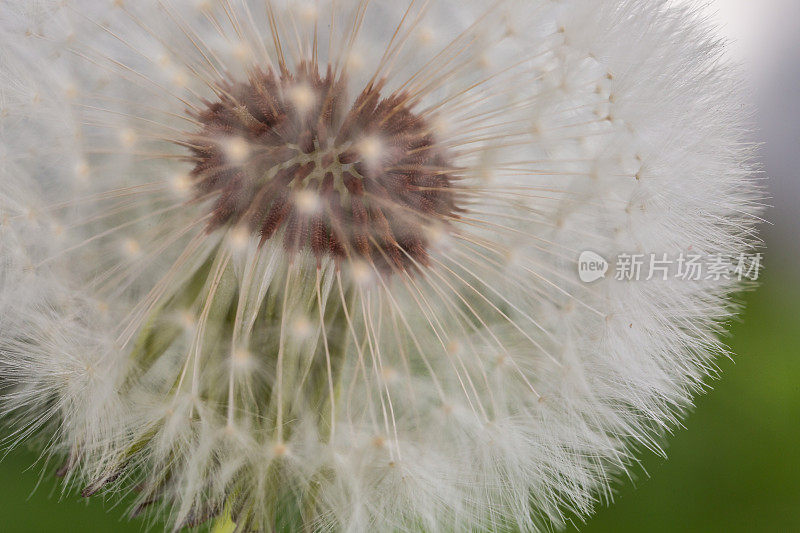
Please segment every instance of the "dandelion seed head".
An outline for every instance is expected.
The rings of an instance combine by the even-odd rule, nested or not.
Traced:
[[[588,249],[608,260],[622,253],[735,254],[752,252],[759,205],[738,82],[712,32],[691,13],[661,0],[531,0],[406,2],[342,0],[218,2],[183,0],[99,3],[92,0],[38,1],[4,5],[0,20],[0,410],[12,428],[9,443],[40,435],[63,480],[87,497],[120,491],[135,497],[131,515],[164,512],[175,529],[232,519],[240,530],[385,531],[544,531],[563,526],[568,512],[585,518],[632,463],[635,448],[661,449],[660,428],[674,428],[725,348],[717,338],[732,315],[730,296],[742,286],[734,279],[652,282],[604,278],[585,285],[577,275],[578,256]]]

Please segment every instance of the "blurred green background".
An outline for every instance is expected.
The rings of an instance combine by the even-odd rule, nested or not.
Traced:
[[[599,510],[597,516],[579,531],[586,533],[626,532],[704,532],[713,533],[800,532],[800,356],[800,322],[800,290],[793,279],[771,273],[758,291],[743,296],[748,306],[739,323],[733,326],[729,343],[737,357],[720,363],[722,377],[710,383],[714,390],[696,400],[696,408],[667,444],[668,461],[652,455],[645,457],[642,468],[634,470],[634,479],[620,489],[613,505]]]
[[[770,271],[759,290],[742,296],[748,306],[740,321],[733,325],[729,343],[738,357],[720,362],[722,377],[711,384],[715,390],[697,399],[697,407],[667,444],[668,460],[651,455],[644,457],[642,468],[635,469],[633,479],[619,489],[614,506],[599,508],[597,516],[579,529],[585,533],[628,532],[695,532],[716,533],[789,532],[800,531],[800,358],[797,353],[800,346],[800,289],[790,276]],[[3,511],[0,528],[4,533],[139,532],[147,529],[146,522],[124,522],[125,509],[98,501],[85,502],[77,493],[61,497],[52,470],[42,475],[39,466],[27,469],[37,457],[33,453],[16,452],[0,463],[0,500]]]

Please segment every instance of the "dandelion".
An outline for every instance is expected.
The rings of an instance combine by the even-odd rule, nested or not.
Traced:
[[[71,0],[56,2],[3,2],[0,24],[0,373],[9,444],[41,439],[44,463],[85,496],[118,492],[134,496],[132,515],[162,511],[176,530],[208,523],[241,531],[536,531],[564,525],[570,514],[585,518],[643,447],[656,451],[726,349],[717,337],[733,311],[729,295],[741,287],[733,278],[614,280],[613,272],[590,285],[577,276],[578,257],[587,250],[600,257],[637,253],[737,256],[752,250],[758,205],[736,76],[723,59],[724,49],[693,12],[656,0],[551,1],[185,0],[109,1]]]

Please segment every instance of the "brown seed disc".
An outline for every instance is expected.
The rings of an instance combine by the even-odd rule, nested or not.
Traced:
[[[280,234],[287,252],[309,249],[319,260],[327,256],[338,260],[362,260],[375,264],[382,271],[415,270],[428,263],[431,227],[446,227],[457,212],[451,164],[427,122],[408,106],[406,94],[396,93],[382,98],[380,85],[367,87],[348,108],[345,79],[335,77],[329,66],[324,77],[311,65],[302,63],[295,74],[256,70],[251,73],[247,82],[232,82],[223,87],[217,101],[204,103],[205,109],[194,116],[203,127],[189,139],[196,165],[192,172],[197,195],[212,195],[215,199],[209,230],[244,224],[261,237],[262,244]]]

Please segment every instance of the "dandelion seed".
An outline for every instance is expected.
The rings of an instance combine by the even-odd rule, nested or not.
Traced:
[[[608,276],[587,285],[578,276],[578,259],[586,250],[601,258],[637,253],[737,256],[752,250],[759,207],[737,81],[712,35],[692,14],[660,0],[330,1],[170,0],[127,2],[4,2],[0,25],[0,412],[10,424],[9,445],[42,434],[61,477],[87,497],[117,491],[135,494],[132,516],[164,510],[172,527],[234,523],[239,531],[543,531],[563,526],[567,512],[586,517],[641,446],[660,452],[660,428],[674,427],[724,348],[717,337],[731,314],[730,295],[741,287],[734,279],[621,281]]]

